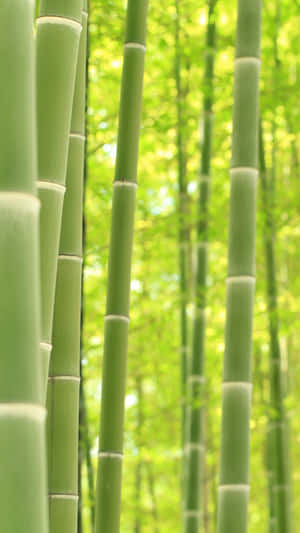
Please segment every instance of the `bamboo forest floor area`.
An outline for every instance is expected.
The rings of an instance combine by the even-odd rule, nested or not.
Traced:
[[[181,480],[182,466],[182,413],[180,311],[182,296],[180,288],[179,252],[178,149],[182,154],[186,188],[184,220],[186,232],[184,241],[187,278],[185,289],[187,325],[187,355],[191,350],[195,290],[198,186],[204,121],[203,100],[207,88],[203,82],[206,52],[207,1],[179,0],[180,12],[176,11],[176,1],[149,2],[147,47],[139,160],[134,246],[133,250],[126,396],[121,526],[121,533],[180,533],[182,526]],[[263,7],[261,54],[260,113],[264,143],[265,169],[270,195],[267,207],[262,180],[258,179],[257,208],[256,287],[253,338],[250,485],[248,533],[268,533],[270,517],[269,492],[270,477],[268,436],[273,407],[270,403],[270,354],[269,321],[277,317],[283,402],[289,443],[288,461],[291,484],[291,504],[294,527],[300,522],[300,376],[300,272],[300,56],[299,41],[300,5],[297,1],[266,2]],[[116,154],[125,15],[124,1],[115,0],[91,0],[89,18],[89,73],[87,115],[88,140],[85,196],[84,309],[82,352],[82,386],[80,428],[81,493],[82,533],[91,533],[98,451],[99,412],[104,343],[104,324],[112,199],[112,184]],[[205,407],[205,464],[202,491],[202,532],[213,533],[217,526],[217,499],[219,479],[220,443],[228,237],[234,57],[236,26],[236,1],[217,0],[215,8],[216,40],[213,103],[214,110],[210,175],[208,271],[206,280],[205,383],[203,400]],[[266,241],[271,230],[275,265],[271,272],[266,261]],[[180,57],[180,95],[176,78],[176,57]],[[276,287],[276,309],[270,307],[270,291]],[[180,122],[178,118],[178,97],[180,101]],[[181,132],[180,148],[178,142],[178,127]],[[179,33],[175,23],[180,19]]]

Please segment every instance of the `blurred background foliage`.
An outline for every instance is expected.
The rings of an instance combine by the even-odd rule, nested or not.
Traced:
[[[175,1],[166,0],[150,2],[143,114],[140,148],[138,197],[132,279],[131,322],[129,343],[121,533],[160,533],[179,532],[181,527],[180,479],[181,468],[179,314],[178,205],[176,127],[175,44]],[[267,167],[276,171],[276,182],[274,208],[282,365],[286,386],[286,407],[290,424],[294,524],[300,523],[300,419],[297,408],[300,400],[299,358],[300,256],[300,55],[299,45],[300,5],[296,0],[281,0],[279,20],[274,2],[264,1],[262,52],[261,113],[265,134]],[[84,327],[82,365],[88,425],[81,423],[85,442],[88,428],[93,467],[96,471],[107,266],[112,190],[115,156],[126,3],[122,0],[90,0],[90,39],[88,113],[88,157],[85,211],[86,231],[84,287]],[[215,531],[220,433],[222,365],[224,347],[225,289],[227,249],[233,67],[236,9],[236,0],[217,0],[217,45],[210,224],[210,252],[208,289],[206,367],[206,430],[207,452],[205,480],[205,533]],[[251,427],[251,496],[249,514],[249,533],[262,533],[268,531],[268,504],[266,462],[266,435],[269,394],[269,347],[266,299],[266,274],[263,243],[263,223],[264,209],[259,188],[257,228],[257,285],[254,332],[253,371],[254,388]],[[205,1],[181,0],[181,48],[184,121],[183,135],[188,179],[191,272],[189,318],[193,311],[192,298],[197,191],[200,159],[203,67],[207,6]],[[84,533],[91,532],[86,455],[82,449],[82,516]]]

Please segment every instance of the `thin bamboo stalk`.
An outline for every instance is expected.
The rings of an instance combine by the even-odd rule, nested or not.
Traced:
[[[261,0],[238,0],[238,12],[236,46],[233,122],[232,157],[229,232],[228,276],[227,283],[227,308],[223,381],[220,478],[217,529],[217,533],[246,533],[248,520],[250,433],[249,427],[251,404],[252,328],[255,285],[256,192],[258,157],[258,126],[261,14]]]
[[[85,92],[86,72],[87,10],[82,10],[82,30],[81,35],[71,124],[67,173],[67,190],[63,210],[60,244],[58,262],[53,327],[53,352],[50,364],[47,401],[48,413],[48,467],[50,514],[50,533],[74,533],[77,529],[78,495],[78,462],[80,359],[82,251],[83,178],[84,174],[85,140]]]
[[[264,242],[266,263],[267,299],[269,326],[270,348],[270,416],[268,432],[269,469],[271,473],[271,505],[270,528],[274,527],[275,521],[275,531],[282,533],[291,533],[291,509],[290,505],[291,495],[291,489],[289,481],[287,424],[283,400],[284,396],[281,371],[281,359],[279,337],[279,327],[278,304],[275,253],[275,238],[274,221],[272,209],[274,184],[268,181],[265,159],[262,126],[260,125],[259,151],[260,155],[261,185],[262,203],[264,210]]]
[[[148,0],[128,0],[127,16],[119,122],[118,143],[113,198],[110,253],[109,258],[107,300],[105,323],[104,365],[103,369],[101,415],[96,506],[96,533],[120,533],[121,484],[123,449],[124,406],[125,394],[127,347],[128,339],[131,262],[133,239],[139,138],[141,113]]]
[[[175,5],[176,10],[175,33],[175,70],[176,92],[177,130],[177,155],[178,177],[178,191],[179,195],[178,204],[178,212],[179,226],[178,230],[179,258],[179,278],[180,300],[180,347],[181,381],[182,413],[182,448],[184,451],[186,420],[186,391],[188,359],[188,324],[187,315],[188,293],[188,263],[187,254],[189,243],[189,231],[187,226],[188,204],[188,199],[186,173],[186,159],[184,151],[183,128],[184,123],[183,112],[182,70],[181,65],[181,53],[180,0],[176,0]]]
[[[203,140],[201,160],[201,168],[199,180],[199,194],[197,236],[197,258],[195,314],[193,324],[193,337],[191,371],[188,377],[189,397],[189,411],[186,450],[186,468],[187,472],[186,495],[184,514],[184,532],[189,533],[199,532],[201,515],[201,487],[203,483],[203,472],[205,447],[204,434],[204,399],[205,321],[208,248],[209,199],[212,140],[213,104],[213,88],[216,26],[215,21],[215,8],[216,0],[208,0],[208,18],[206,34],[203,115]]]
[[[1,456],[0,499],[1,531],[8,533],[48,533],[45,426],[46,418],[41,380],[41,361],[39,353],[40,324],[39,244],[38,239],[39,217],[39,203],[36,193],[37,156],[36,151],[35,74],[35,55],[33,29],[34,3],[30,0],[3,0],[1,4],[0,31],[0,59],[1,65],[0,102],[1,123],[0,128],[1,147],[0,154],[0,258],[0,343],[1,347],[0,368],[0,452]]]
[[[84,380],[82,376],[81,385],[81,400],[82,420],[82,425],[80,426],[81,446],[83,449],[83,457],[85,461],[86,465],[88,486],[88,503],[90,518],[91,528],[91,532],[95,521],[95,514],[94,479],[94,468],[92,463],[91,450],[91,441],[89,431],[88,415],[86,401],[85,397]]]
[[[41,202],[40,236],[41,262],[42,318],[41,349],[43,365],[43,381],[46,389],[50,356],[52,347],[52,328],[58,253],[63,203],[64,198],[70,127],[77,61],[79,41],[81,29],[81,14],[82,0],[40,0],[39,15],[37,22],[37,109],[38,131],[38,189]]]

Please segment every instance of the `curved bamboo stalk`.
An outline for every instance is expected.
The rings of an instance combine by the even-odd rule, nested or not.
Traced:
[[[270,418],[268,432],[268,464],[271,475],[270,488],[271,492],[270,519],[270,528],[281,533],[291,533],[291,509],[290,505],[291,495],[289,479],[288,458],[287,425],[283,400],[284,396],[282,384],[280,343],[279,342],[279,326],[278,305],[275,258],[275,236],[274,221],[272,212],[273,200],[273,190],[274,184],[268,181],[265,160],[262,127],[260,123],[259,136],[262,204],[264,208],[264,241],[267,277],[267,298],[269,325],[270,349]]]
[[[83,30],[81,35],[72,115],[66,185],[67,189],[64,203],[58,264],[53,326],[53,352],[50,364],[47,401],[48,413],[48,466],[50,513],[50,533],[74,533],[77,528],[78,490],[78,457],[80,365],[80,338],[82,255],[83,176],[84,172],[85,140],[85,93],[86,71],[87,11],[83,10],[82,15]]]
[[[67,164],[70,127],[77,61],[79,41],[81,29],[81,14],[82,0],[40,0],[39,15],[37,22],[37,109],[38,131],[38,189],[41,202],[40,236],[41,264],[42,316],[41,350],[43,366],[43,381],[46,387],[49,363],[52,346],[52,328],[58,253]]]
[[[119,122],[118,143],[113,198],[111,236],[108,275],[107,301],[105,323],[104,365],[103,372],[100,434],[96,506],[96,533],[120,533],[121,480],[123,451],[124,404],[125,396],[126,366],[129,318],[129,306],[132,250],[133,238],[139,138],[141,113],[148,0],[128,0],[124,57]]]
[[[206,39],[204,85],[204,98],[203,105],[204,123],[203,142],[201,160],[201,171],[199,181],[199,194],[197,236],[197,261],[195,315],[193,325],[193,337],[191,370],[188,377],[189,399],[189,410],[186,449],[186,468],[187,472],[186,495],[184,514],[184,532],[189,533],[198,532],[200,527],[201,512],[201,487],[203,483],[203,470],[205,447],[203,431],[204,432],[204,358],[205,319],[208,242],[208,219],[210,180],[213,110],[213,87],[216,27],[215,22],[215,8],[216,0],[208,0],[208,17]]]
[[[252,327],[255,284],[256,191],[258,156],[258,115],[260,60],[261,0],[238,0],[238,7],[235,70],[231,181],[227,294],[227,310],[223,383],[220,478],[217,529],[218,533],[246,533],[248,518],[249,480],[249,449],[250,433],[249,429],[251,400]]]
[[[0,56],[2,81],[0,85],[1,140],[0,163],[0,258],[0,343],[1,347],[0,368],[0,452],[1,456],[0,497],[1,530],[6,533],[48,533],[45,426],[46,416],[41,380],[41,361],[39,353],[40,325],[39,246],[38,238],[39,216],[39,202],[36,195],[36,181],[37,163],[36,159],[35,58],[33,27],[34,6],[32,0],[2,0],[1,5],[0,30]]]

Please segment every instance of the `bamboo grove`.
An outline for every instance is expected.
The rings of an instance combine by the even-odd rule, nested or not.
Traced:
[[[2,355],[0,361],[0,492],[1,530],[5,533],[267,533],[293,533],[300,518],[299,391],[299,281],[300,173],[299,40],[300,4],[286,0],[264,3],[260,0],[161,0],[160,4],[145,0],[3,0],[0,7],[1,121],[0,165],[1,273],[0,334]]]

